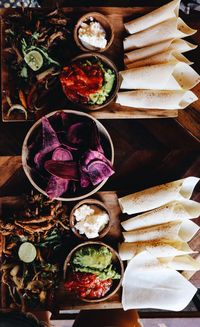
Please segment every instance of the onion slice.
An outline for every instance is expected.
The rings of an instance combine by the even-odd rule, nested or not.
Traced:
[[[9,109],[7,115],[8,118],[12,112],[12,111],[17,110],[21,111],[25,116],[25,117],[27,121],[28,117],[27,111],[22,105],[18,104],[13,104]]]

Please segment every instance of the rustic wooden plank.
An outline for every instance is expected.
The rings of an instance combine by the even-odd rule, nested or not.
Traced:
[[[4,157],[0,157],[0,187],[3,187],[6,183],[14,174],[21,166],[21,157],[19,156],[11,157],[8,156]]]
[[[88,309],[86,310],[99,309],[113,309],[120,308],[122,307],[121,300],[121,291],[120,291],[114,295],[109,299],[105,301],[97,303],[90,303],[84,302],[70,298],[69,297],[64,288],[64,287],[63,283],[61,283],[56,295],[55,296],[55,302],[58,309],[59,307],[59,311],[62,310],[81,310]]]
[[[154,118],[169,118],[177,117],[178,113],[178,110],[169,110],[149,109],[139,109],[131,107],[128,107],[122,106],[116,103],[113,103],[108,106],[107,107],[100,110],[90,111],[90,114],[94,117],[98,119],[127,119],[136,118],[134,119],[141,118],[139,119],[145,118],[149,118],[147,119]]]

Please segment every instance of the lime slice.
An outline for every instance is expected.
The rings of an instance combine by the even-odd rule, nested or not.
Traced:
[[[35,246],[32,243],[28,242],[24,242],[24,243],[20,245],[18,252],[18,257],[19,255],[20,260],[26,263],[30,263],[31,262],[36,258],[36,254],[37,254]]]
[[[42,67],[43,63],[43,58],[40,52],[35,50],[33,50],[29,52],[25,55],[24,59],[27,64],[33,71],[37,71],[38,70]]]

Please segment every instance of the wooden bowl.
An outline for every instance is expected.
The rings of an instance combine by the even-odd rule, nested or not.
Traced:
[[[112,91],[111,91],[109,96],[108,96],[106,101],[102,104],[98,105],[98,104],[93,105],[77,103],[76,104],[79,108],[85,110],[89,111],[94,110],[98,110],[106,106],[112,102],[115,98],[120,87],[119,76],[117,68],[113,62],[108,58],[101,54],[93,53],[92,52],[90,53],[82,54],[77,56],[71,60],[71,63],[78,61],[90,59],[93,57],[95,57],[102,61],[104,64],[106,66],[110,68],[114,71],[115,75],[115,80]]]
[[[37,176],[33,174],[32,168],[28,165],[29,153],[29,146],[35,139],[38,132],[41,128],[41,119],[39,119],[30,129],[27,134],[24,140],[22,148],[22,165],[25,173],[30,182],[33,186],[35,188],[41,193],[48,197],[48,196],[41,184],[40,180]],[[61,110],[69,114],[80,116],[85,116],[89,118],[95,122],[99,132],[106,158],[113,164],[114,162],[114,149],[113,144],[111,138],[109,134],[103,125],[96,119],[86,113],[73,110],[63,110],[65,109]],[[107,181],[109,177],[103,181],[95,187],[90,187],[90,189],[84,189],[81,194],[77,194],[67,195],[67,197],[61,196],[55,199],[63,201],[79,201],[90,196],[98,191]],[[46,115],[47,118],[49,118],[60,110],[57,110]]]
[[[82,51],[86,51],[103,52],[107,50],[111,45],[114,39],[114,30],[112,25],[106,16],[97,12],[91,12],[82,16],[78,21],[75,26],[74,31],[74,39],[77,45]],[[86,47],[81,41],[78,36],[79,27],[80,28],[82,23],[85,22],[89,21],[90,17],[94,18],[94,22],[95,21],[99,22],[104,29],[106,33],[107,44],[105,48],[102,49],[91,46]]]
[[[112,297],[119,289],[122,283],[123,276],[124,272],[124,267],[122,261],[119,256],[119,255],[113,248],[106,244],[102,242],[98,241],[88,241],[77,246],[69,253],[64,263],[63,274],[64,278],[64,282],[66,279],[68,270],[70,263],[72,257],[79,248],[86,246],[92,246],[97,247],[104,246],[108,248],[111,251],[112,255],[112,261],[117,270],[117,271],[121,276],[122,277],[118,280],[113,280],[113,284],[111,288],[107,294],[103,297],[98,299],[91,299],[81,298],[79,299],[85,302],[96,303],[104,301]]]
[[[99,236],[96,238],[91,239],[94,240],[95,240],[103,238],[109,231],[111,226],[110,221],[110,214],[108,209],[103,202],[100,201],[95,199],[86,199],[82,201],[81,201],[75,205],[70,214],[69,220],[70,224],[70,227],[74,234],[81,239],[85,240],[89,240],[88,239],[84,234],[80,234],[78,230],[75,228],[76,220],[74,214],[75,210],[85,204],[92,205],[94,205],[101,208],[105,211],[106,211],[109,217],[109,221],[105,227],[99,232]]]

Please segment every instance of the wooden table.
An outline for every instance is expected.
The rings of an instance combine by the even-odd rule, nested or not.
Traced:
[[[115,167],[116,173],[103,187],[102,191],[123,190],[126,192],[136,191],[161,183],[192,175],[196,176],[200,176],[200,147],[197,138],[200,138],[200,128],[199,124],[200,114],[200,103],[198,101],[179,114],[178,118],[174,119],[160,119],[110,120],[104,120],[102,122],[110,134],[113,140],[115,151]],[[24,176],[21,166],[21,161],[20,156],[22,143],[26,133],[32,124],[30,123],[4,123],[0,122],[0,155],[5,157],[0,157],[0,180],[1,196],[16,195],[23,193],[30,189],[30,184],[26,178],[22,184]],[[187,17],[187,22],[194,28],[200,27],[200,19]],[[200,276],[198,273],[193,276],[188,276],[196,286],[200,287]],[[200,202],[200,188],[198,185],[192,198]],[[192,242],[192,246],[200,250],[199,238],[197,236]],[[200,71],[198,66],[199,58],[198,50],[193,52],[196,63],[196,69]],[[200,30],[198,33],[192,37],[195,42],[200,43]],[[134,1],[117,1],[123,5],[130,5]],[[148,312],[142,312],[143,316],[154,315]],[[184,315],[184,313],[175,313],[176,316]],[[17,186],[13,188],[13,178]],[[199,313],[190,312],[194,316]],[[113,303],[119,300],[115,297]],[[199,86],[196,91],[200,93]],[[137,8],[139,13],[141,8]],[[120,304],[117,302],[116,307]]]

